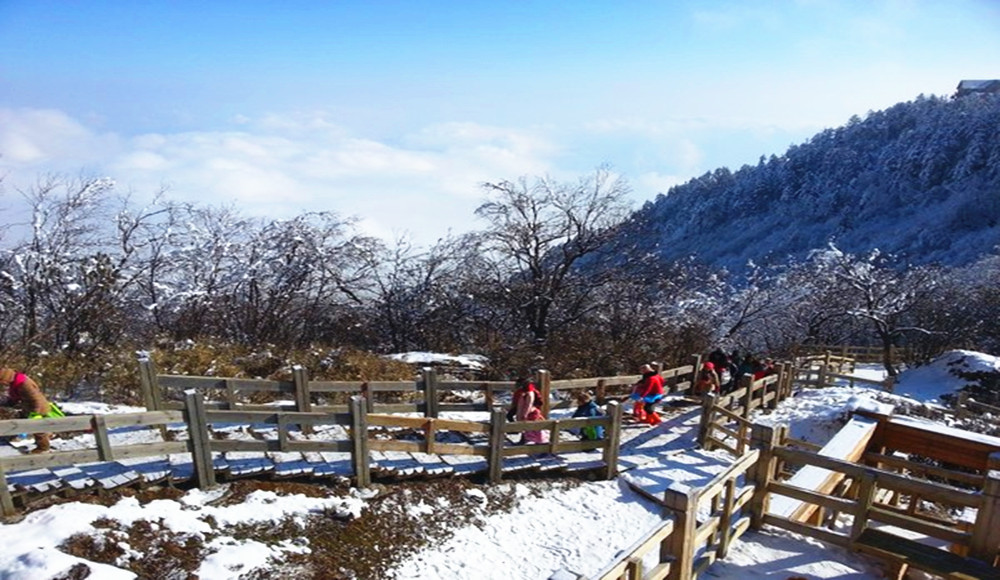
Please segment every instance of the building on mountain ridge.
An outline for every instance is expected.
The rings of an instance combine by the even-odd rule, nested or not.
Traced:
[[[1000,94],[1000,79],[994,79],[992,80],[961,80],[958,86],[954,97],[960,97],[972,94]]]

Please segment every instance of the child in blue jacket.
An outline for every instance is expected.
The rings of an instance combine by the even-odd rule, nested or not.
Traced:
[[[578,406],[572,416],[575,418],[580,417],[601,417],[603,414],[599,407],[588,392],[584,391],[578,395]],[[604,438],[605,430],[603,426],[599,425],[582,427],[579,434],[583,440],[599,440]]]

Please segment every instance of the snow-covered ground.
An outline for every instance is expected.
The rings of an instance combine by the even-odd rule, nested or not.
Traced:
[[[704,483],[727,466],[725,454],[696,450],[690,421],[666,423],[629,442],[628,468],[617,480],[588,483],[553,494],[532,493],[528,483],[507,483],[519,498],[511,512],[483,517],[477,524],[454,530],[451,539],[417,553],[399,564],[391,574],[394,578],[544,579],[564,571],[593,576],[606,567],[626,548],[663,522],[661,510],[626,484],[650,481]],[[0,526],[0,580],[41,580],[58,575],[83,560],[61,552],[57,546],[71,535],[88,531],[99,518],[118,520],[125,525],[143,518],[174,532],[198,534],[206,531],[206,518],[232,523],[264,521],[331,508],[343,514],[360,513],[371,494],[356,490],[348,497],[322,499],[254,492],[243,504],[225,507],[211,505],[218,492],[193,491],[176,500],[157,500],[141,506],[135,499],[125,499],[110,507],[81,503],[68,503],[33,512],[18,522]],[[903,372],[894,394],[861,387],[807,389],[758,421],[789,425],[793,437],[822,444],[830,439],[851,409],[896,401],[936,404],[942,394],[953,392],[965,383],[949,371],[955,368],[1000,371],[1000,358],[971,352],[954,350],[931,365]],[[863,579],[883,577],[873,561],[818,541],[777,530],[747,533],[732,545],[727,559],[714,564],[705,576],[727,580],[754,578]],[[211,546],[215,551],[196,573],[203,580],[235,579],[275,557],[308,549],[308,540],[280,546],[232,538],[215,538]],[[98,580],[135,578],[132,573],[116,567],[87,562]],[[856,371],[863,378],[883,378],[880,370],[872,366]]]

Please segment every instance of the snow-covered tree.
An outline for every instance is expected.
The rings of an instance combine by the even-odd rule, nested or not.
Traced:
[[[628,215],[627,195],[630,189],[626,181],[606,167],[601,167],[592,174],[581,178],[575,183],[561,183],[547,177],[484,184],[489,199],[475,211],[488,224],[479,236],[488,278],[502,287],[510,308],[521,316],[533,340],[543,346],[553,329],[578,315],[565,301],[586,294],[602,285],[604,280],[582,271],[580,267],[606,247],[615,229]],[[561,319],[554,316],[559,306],[563,307]]]

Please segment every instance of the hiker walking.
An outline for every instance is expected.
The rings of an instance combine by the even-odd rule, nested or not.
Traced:
[[[24,418],[36,419],[64,417],[65,416],[61,409],[45,397],[39,385],[25,374],[9,368],[0,368],[0,384],[7,386],[3,406],[15,407],[19,408]],[[36,433],[34,437],[36,447],[30,453],[42,453],[50,450],[50,433]]]

